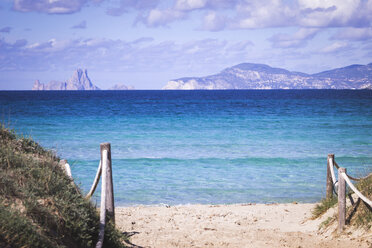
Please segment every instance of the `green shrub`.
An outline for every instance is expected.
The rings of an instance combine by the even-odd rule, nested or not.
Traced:
[[[368,206],[362,201],[359,205],[355,214],[352,219],[351,223],[359,227],[363,227],[369,230],[372,226],[372,208]],[[372,176],[371,174],[365,179],[363,179],[359,181],[356,185],[357,189],[365,196],[369,199],[372,199]]]
[[[59,160],[52,152],[46,150],[29,138],[18,138],[13,131],[6,129],[0,123],[0,247],[67,247],[71,248],[94,247],[97,241],[99,228],[99,217],[95,206],[83,197],[79,190],[64,173],[58,164]],[[125,247],[123,243],[125,237],[109,222],[105,230],[104,247]]]

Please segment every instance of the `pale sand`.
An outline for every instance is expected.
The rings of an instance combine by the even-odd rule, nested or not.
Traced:
[[[258,204],[212,205],[153,206],[145,206],[116,208],[116,224],[120,230],[129,234],[132,247],[152,247],[156,248],[191,247],[234,247],[238,248],[247,247],[335,247],[340,248],[365,247],[372,248],[372,233],[346,230],[346,234],[340,235],[334,232],[337,222],[326,230],[318,231],[320,223],[333,214],[335,210],[330,211],[320,219],[310,221],[311,211],[316,204],[295,204],[274,204],[270,205]]]

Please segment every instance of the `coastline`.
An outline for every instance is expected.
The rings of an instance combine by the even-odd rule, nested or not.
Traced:
[[[338,236],[333,227],[319,230],[319,225],[338,210],[332,209],[318,219],[311,220],[312,210],[316,204],[312,203],[254,204],[249,204],[213,205],[141,206],[115,208],[116,214],[116,226],[130,237],[130,246],[135,247],[215,247],[335,247],[372,247],[372,235],[359,230],[355,230]]]

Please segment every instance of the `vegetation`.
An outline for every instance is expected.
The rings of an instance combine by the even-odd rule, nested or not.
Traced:
[[[58,164],[59,160],[53,153],[44,149],[30,138],[18,137],[14,132],[9,130],[0,124],[0,247],[94,247],[97,241],[99,228],[99,218],[96,208],[89,201],[85,200],[80,191],[65,174]],[[125,247],[123,243],[124,237],[110,222],[105,230],[104,247]]]
[[[356,206],[355,211],[353,206],[350,206],[347,210],[347,215],[346,217],[350,220],[349,224],[356,226],[360,228],[364,228],[368,230],[372,228],[372,208],[361,200]],[[313,214],[312,218],[315,219],[323,215],[329,209],[337,205],[338,199],[334,195],[332,198],[326,199],[322,199],[320,203],[316,205],[312,213]],[[356,188],[365,196],[369,199],[372,199],[372,172],[369,176],[359,181],[355,184]],[[320,228],[326,227],[332,223],[337,219],[337,215],[332,217],[328,217],[328,219],[321,223]],[[350,189],[348,195],[350,195],[353,193]]]
[[[316,205],[312,213],[313,214],[312,218],[315,219],[319,217],[324,214],[327,210],[331,208],[336,204],[337,204],[337,197],[332,196],[331,198],[326,198],[322,199],[320,203]]]
[[[319,225],[319,230],[325,228],[326,228],[330,225],[336,220],[335,217],[329,217]]]
[[[355,214],[351,220],[351,223],[359,227],[363,227],[369,230],[372,226],[372,208],[363,202],[361,202],[357,209],[356,213]],[[365,196],[369,199],[372,199],[372,174],[368,174],[370,175],[366,178],[361,180],[356,184],[357,189]]]

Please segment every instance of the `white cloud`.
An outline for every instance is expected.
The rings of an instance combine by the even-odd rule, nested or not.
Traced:
[[[181,19],[185,17],[185,13],[177,10],[171,9],[159,10],[161,9],[152,9],[149,13],[145,20],[144,20],[146,25],[151,27],[162,26],[167,25],[167,24],[176,20]]]
[[[299,0],[299,4],[300,8],[305,14],[299,20],[300,25],[311,27],[337,26],[349,25],[347,24],[350,23],[357,13],[358,9],[360,9],[361,0],[341,0],[343,1],[335,0]]]
[[[281,27],[323,28],[334,27],[370,27],[372,20],[372,0],[299,0],[295,1],[277,0],[234,0],[230,1],[224,0],[175,0],[175,4],[172,8],[161,10],[157,8],[150,11],[157,15],[154,22],[156,24],[160,20],[161,25],[180,19],[186,18],[188,12],[199,11],[205,12],[202,21],[204,29],[216,31],[226,28],[251,29]],[[161,13],[165,17],[160,17]],[[157,25],[148,25],[151,26],[159,26]]]
[[[82,7],[86,4],[90,2],[97,3],[103,0],[14,0],[13,9],[17,11],[24,12],[39,12],[51,14],[69,14],[74,13],[80,11]]]
[[[289,48],[300,47],[306,45],[307,41],[310,40],[315,37],[315,36],[319,31],[319,29],[315,28],[300,28],[297,32],[291,35],[287,34],[277,34],[268,39],[272,42],[273,47],[285,48]]]
[[[141,12],[153,9],[157,7],[160,1],[158,0],[120,0],[119,5],[120,6],[108,8],[106,12],[108,15],[115,16],[119,16],[130,11],[131,10],[135,10]]]
[[[237,15],[232,26],[237,27],[235,28],[250,29],[270,27],[289,26],[293,23],[292,20],[295,16],[295,12],[287,5],[283,4],[281,0],[255,0],[253,1],[245,1],[236,5],[236,9]]]
[[[337,52],[343,50],[348,47],[348,43],[344,42],[335,42],[327,46],[322,49],[321,48],[321,52],[326,53],[332,53]]]
[[[353,40],[360,41],[372,39],[372,27],[368,27],[370,28],[344,28],[340,30],[334,35],[331,37],[332,39],[347,40]]]
[[[248,41],[233,43],[224,40],[210,39],[195,40],[183,43],[178,43],[171,41],[162,42],[158,43],[151,38],[147,38],[131,41],[104,39],[81,39],[65,40],[51,39],[47,41],[40,41],[27,45],[27,40],[20,40],[13,44],[0,40],[0,62],[0,71],[9,70],[9,64],[13,65],[12,70],[23,70],[27,71],[34,70],[50,70],[54,68],[62,68],[66,70],[70,70],[78,65],[97,70],[120,70],[123,68],[130,70],[156,71],[180,69],[187,67],[192,71],[198,71],[205,66],[209,68],[221,65],[228,66],[242,60],[244,54],[247,54],[252,48],[252,43]]]
[[[175,9],[180,10],[186,10],[186,11],[190,10],[199,9],[205,7],[207,3],[207,0],[177,0],[175,4]]]
[[[227,21],[226,17],[220,15],[214,11],[210,12],[204,16],[203,27],[206,30],[214,31],[218,31],[224,29]]]

